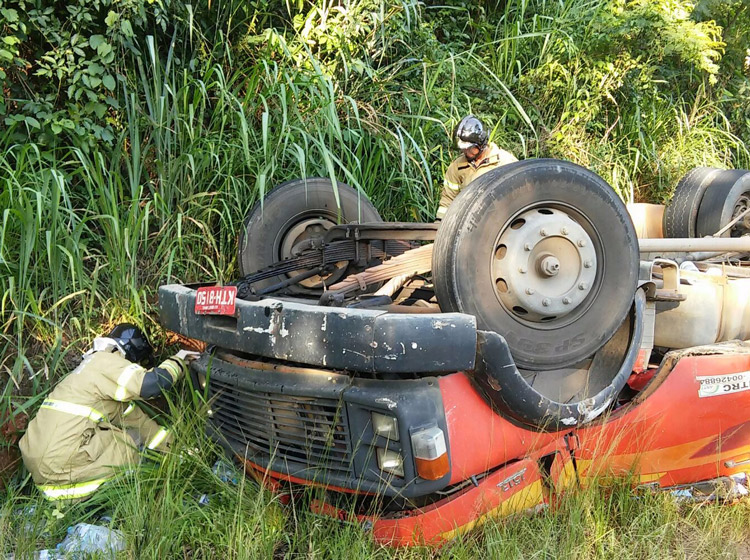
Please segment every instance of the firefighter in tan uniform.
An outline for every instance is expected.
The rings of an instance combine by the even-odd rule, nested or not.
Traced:
[[[50,500],[82,499],[88,497],[115,474],[118,467],[136,464],[140,456],[139,447],[160,451],[167,450],[172,440],[168,430],[160,426],[132,402],[158,396],[185,374],[187,361],[195,356],[194,352],[182,351],[150,370],[138,365],[152,356],[152,348],[139,328],[126,324],[117,326],[108,336],[95,339],[92,350],[85,355],[81,364],[58,384],[43,403],[19,444],[24,463],[41,492]]]
[[[496,144],[488,141],[489,134],[480,120],[472,115],[463,118],[459,123],[454,134],[458,147],[462,151],[462,155],[452,162],[445,174],[444,184],[436,219],[442,221],[449,206],[461,190],[476,178],[499,166],[518,161],[516,157],[509,152],[499,148]]]

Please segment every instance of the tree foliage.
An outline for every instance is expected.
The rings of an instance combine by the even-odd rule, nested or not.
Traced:
[[[59,136],[78,145],[91,145],[99,141],[112,143],[120,116],[122,89],[118,84],[127,72],[127,55],[141,55],[139,45],[146,33],[166,34],[180,18],[180,6],[169,1],[131,0],[77,0],[70,2],[52,2],[40,0],[13,0],[0,2],[0,83],[5,97],[0,103],[0,116],[4,116],[4,124],[14,128],[14,141],[35,141],[52,146]]]

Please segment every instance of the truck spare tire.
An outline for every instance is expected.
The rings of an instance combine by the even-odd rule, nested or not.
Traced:
[[[331,180],[326,177],[289,180],[270,191],[261,204],[259,200],[246,215],[239,237],[239,266],[241,275],[245,276],[288,258],[307,243],[323,238],[327,230],[337,224],[377,222],[382,222],[379,213],[366,196],[348,185],[338,181],[335,190]],[[347,274],[347,262],[341,262],[334,271],[324,277],[314,276],[302,281],[299,286],[292,286],[291,290],[316,292],[325,285],[334,283]],[[278,276],[253,283],[257,290],[282,282],[286,276]]]
[[[631,307],[638,280],[639,254],[636,234],[624,203],[607,183],[595,173],[573,163],[551,159],[525,160],[500,167],[481,176],[462,191],[449,208],[437,234],[433,256],[433,281],[441,310],[475,315],[479,329],[497,332],[505,338],[516,363],[520,368],[542,371],[570,366],[592,355],[611,338],[623,322]]]

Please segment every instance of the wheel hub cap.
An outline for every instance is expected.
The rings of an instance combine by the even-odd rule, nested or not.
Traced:
[[[311,248],[313,244],[321,242],[327,231],[335,225],[334,221],[324,218],[310,218],[302,221],[296,224],[285,233],[280,246],[280,257],[282,260],[295,257],[305,250]],[[328,280],[332,275],[319,276],[321,275],[316,275],[300,281],[298,285],[308,288],[315,288],[319,286],[323,280]],[[293,276],[305,272],[302,270],[297,270],[288,275]],[[346,263],[336,263],[336,268],[340,269],[346,265]]]
[[[497,296],[506,308],[517,317],[534,322],[552,321],[568,315],[584,302],[594,286],[597,268],[597,256],[591,239],[585,230],[564,211],[553,208],[538,208],[521,213],[499,236],[492,262],[492,272],[494,276]]]
[[[552,255],[546,255],[539,258],[537,262],[537,269],[541,276],[551,277],[557,275],[559,271],[560,267],[560,263],[558,259]]]

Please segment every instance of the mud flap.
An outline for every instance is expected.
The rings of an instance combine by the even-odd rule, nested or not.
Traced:
[[[593,395],[579,401],[558,402],[535,389],[516,366],[505,339],[495,332],[477,331],[477,356],[475,369],[469,373],[473,382],[490,406],[498,413],[516,423],[547,431],[565,430],[587,423],[599,416],[609,407],[625,384],[637,359],[643,333],[643,322],[646,299],[643,291],[639,290],[635,293],[629,339],[623,351],[621,362],[609,370],[599,368],[598,376],[612,374],[610,382]]]

